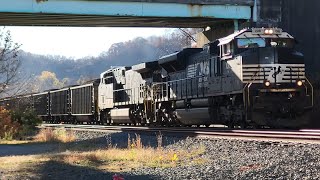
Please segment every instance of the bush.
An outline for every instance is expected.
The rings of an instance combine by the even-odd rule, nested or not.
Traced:
[[[27,136],[32,135],[35,131],[37,129],[34,127],[41,123],[41,121],[35,114],[35,113],[30,110],[27,110],[23,112],[21,111],[9,111],[2,107],[0,107],[0,139],[10,140],[15,139],[22,139]]]
[[[41,119],[37,117],[37,115],[31,110],[28,109],[24,111],[17,111],[19,110],[13,111],[11,111],[11,116],[13,120],[13,121],[18,122],[21,126],[18,133],[18,137],[21,138],[32,135],[34,134],[37,125],[41,124]]]
[[[16,137],[16,136],[18,133],[21,126],[18,122],[12,120],[10,113],[10,112],[2,107],[0,107],[0,139],[11,140]]]

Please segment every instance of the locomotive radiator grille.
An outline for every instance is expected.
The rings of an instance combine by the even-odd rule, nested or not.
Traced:
[[[270,81],[272,83],[293,83],[299,80],[305,81],[305,65],[303,64],[249,64],[247,65],[243,65],[242,79],[243,83],[262,83],[266,80]]]

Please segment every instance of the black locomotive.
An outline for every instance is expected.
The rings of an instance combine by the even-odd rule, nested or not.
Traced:
[[[1,100],[2,105],[7,106],[25,98],[29,99],[29,107],[34,108],[35,112],[45,121],[54,122],[67,122],[72,123],[81,122],[111,124],[153,124],[170,126],[175,125],[181,126],[223,124],[230,127],[239,126],[248,126],[255,127],[260,126],[277,127],[303,127],[311,124],[308,115],[313,106],[313,89],[312,85],[305,76],[305,68],[303,55],[295,49],[296,40],[289,34],[278,28],[251,28],[239,31],[210,43],[201,48],[187,48],[169,55],[162,57],[156,61],[138,64],[131,67],[114,67],[101,74],[100,79],[81,86],[76,86],[34,94]]]

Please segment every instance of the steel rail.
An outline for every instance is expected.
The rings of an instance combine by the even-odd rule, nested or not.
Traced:
[[[187,136],[191,136],[211,138],[222,138],[220,137],[237,138],[254,140],[273,141],[308,142],[316,143],[320,143],[320,130],[314,129],[290,130],[273,130],[269,129],[263,130],[247,130],[237,129],[215,128],[191,128],[161,127],[145,127],[123,126],[113,126],[91,125],[81,125],[59,124],[44,124],[38,127],[43,128],[63,128],[75,130],[90,131],[97,131],[101,132],[112,131],[129,132],[150,133],[154,133],[173,134]]]

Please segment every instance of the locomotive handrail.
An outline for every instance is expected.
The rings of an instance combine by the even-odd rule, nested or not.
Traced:
[[[152,85],[153,90],[154,88],[155,87],[160,85],[161,86],[161,90],[162,94],[164,92],[166,93],[164,97],[163,94],[161,98],[167,97],[168,99],[169,91],[169,85],[172,84],[177,84],[179,82],[185,81],[187,82],[189,80],[197,79],[205,77],[208,77],[208,75],[203,75],[199,76],[191,77],[181,79],[168,81],[164,82],[160,82],[154,83]],[[187,93],[187,85],[185,90],[186,92],[186,97],[188,96]],[[166,85],[166,89],[164,91],[163,86],[164,85]],[[160,98],[158,96],[154,98],[157,100]],[[204,97],[204,89],[202,93],[203,95]],[[181,99],[182,97],[182,90],[181,92]],[[199,96],[197,91],[197,97]],[[201,82],[204,83],[204,81]],[[182,86],[181,87],[182,89]],[[191,90],[192,92],[192,89]]]
[[[307,77],[305,77],[306,81],[307,81],[311,88],[311,109],[314,105],[314,89],[312,84]]]
[[[153,85],[164,84],[165,83],[176,82],[186,80],[198,78],[202,77],[206,77],[209,75],[201,75],[203,76],[198,76],[192,77],[181,79],[168,81],[164,82],[159,82],[151,84]]]
[[[113,92],[123,91],[127,90],[131,90],[135,88],[140,88],[138,87],[132,87],[134,88],[121,89],[113,90]]]
[[[246,111],[248,110],[248,107],[250,104],[249,90],[251,85],[255,80],[255,79],[261,71],[261,67],[260,70],[255,73],[251,78],[251,81],[246,84],[243,89],[243,99]],[[246,94],[246,89],[248,89],[247,93]]]

